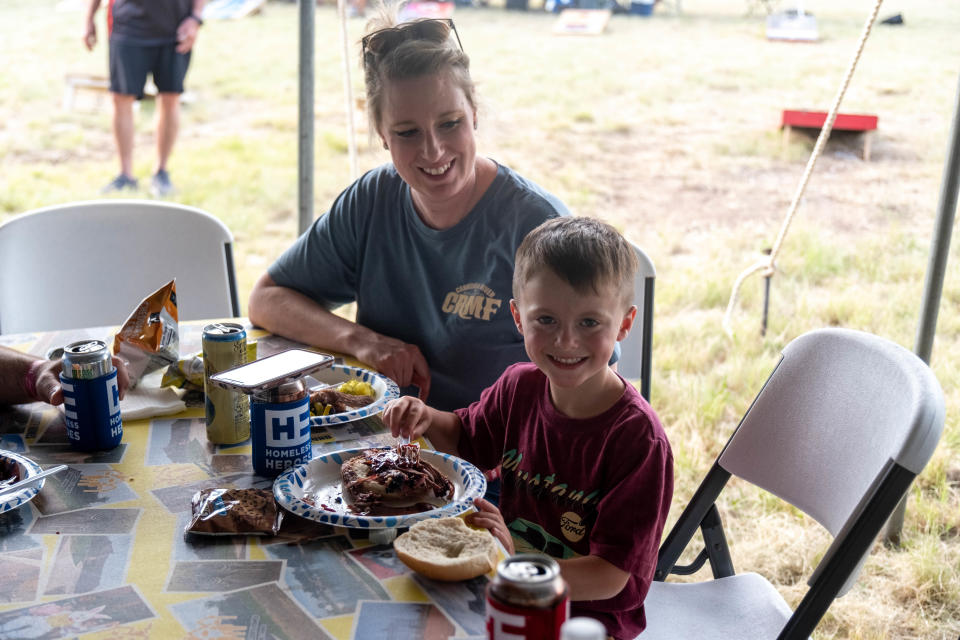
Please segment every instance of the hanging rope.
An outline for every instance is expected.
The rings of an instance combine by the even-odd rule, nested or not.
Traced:
[[[854,55],[844,77],[842,85],[835,98],[818,137],[799,184],[769,256],[757,262],[742,272],[735,281],[722,323],[723,328],[727,335],[732,337],[731,318],[739,292],[745,280],[752,274],[762,271],[765,278],[771,278],[775,271],[776,260],[806,188],[815,165],[829,137],[842,101],[853,75],[881,6],[883,0],[877,0],[866,22]]]

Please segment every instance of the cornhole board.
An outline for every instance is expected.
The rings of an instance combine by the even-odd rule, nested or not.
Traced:
[[[770,14],[767,19],[766,36],[768,40],[792,42],[816,42],[819,38],[816,20],[813,14],[807,13],[797,9],[793,9],[783,12]]]
[[[421,2],[415,1],[405,4],[400,10],[399,15],[402,21],[408,21],[420,18],[430,18],[434,19],[447,18],[452,18],[455,6],[454,2],[423,1]]]
[[[610,9],[564,9],[559,15],[553,27],[553,33],[563,35],[599,35],[605,30],[612,13]]]
[[[105,100],[109,95],[110,82],[108,76],[79,72],[67,72],[65,76],[65,84],[63,100],[63,109],[67,111],[76,110],[99,110]],[[157,89],[151,78],[147,78],[144,89],[144,100],[156,99]],[[80,100],[82,96],[92,97],[94,100]],[[134,104],[135,109],[139,108],[139,101]],[[191,98],[187,98],[185,102],[189,102]],[[180,101],[184,101],[183,96]]]
[[[878,116],[866,114],[837,114],[832,130],[860,132],[863,134],[863,160],[869,162],[873,135],[878,125]],[[795,128],[820,131],[826,121],[827,113],[820,111],[782,110],[781,127],[783,131],[782,147],[785,151],[788,144],[792,130]]]
[[[259,12],[267,0],[212,0],[203,8],[203,15],[204,19],[240,19]]]
[[[95,97],[94,109],[99,109],[102,101],[109,93],[109,78],[102,76],[85,73],[66,73],[65,78],[65,83],[63,99],[63,109],[69,111],[74,109],[78,94],[82,92],[89,93]]]

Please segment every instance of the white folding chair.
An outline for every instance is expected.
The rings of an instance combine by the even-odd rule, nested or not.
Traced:
[[[232,317],[240,315],[232,251],[233,236],[228,228],[214,216],[195,208],[170,203],[141,200],[104,200],[60,204],[21,214],[0,225],[0,333],[15,333],[122,324],[142,299],[176,277],[178,313],[180,320]]]
[[[633,244],[639,264],[634,283],[634,303],[639,309],[631,332],[620,344],[621,354],[617,366],[618,372],[628,380],[640,380],[640,393],[646,399],[650,401],[654,296],[654,287],[656,274],[653,262],[641,248]]]
[[[661,546],[655,578],[644,604],[648,626],[640,640],[683,639],[773,640],[808,638],[835,598],[844,594],[854,582],[874,541],[913,480],[925,467],[939,440],[944,420],[944,394],[929,367],[907,349],[871,334],[842,329],[824,329],[801,335],[784,348],[781,360]],[[766,579],[755,573],[735,574],[715,502],[732,474],[775,495],[816,519],[834,539],[808,581],[809,588],[794,611]],[[693,574],[708,560],[715,579],[691,583],[663,582],[669,573]],[[689,566],[675,564],[699,528],[706,547]]]

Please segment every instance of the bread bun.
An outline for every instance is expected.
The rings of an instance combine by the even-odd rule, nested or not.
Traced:
[[[422,575],[432,579],[444,581],[460,581],[477,577],[494,569],[498,556],[495,538],[487,530],[479,530],[468,527],[461,517],[447,517],[426,520],[415,523],[409,530],[396,538],[393,545],[399,559],[410,568]]]

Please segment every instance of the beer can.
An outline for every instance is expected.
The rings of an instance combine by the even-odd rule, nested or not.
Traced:
[[[247,363],[247,351],[246,332],[242,325],[235,323],[213,323],[204,327],[202,337],[204,368],[205,409],[208,441],[215,444],[236,444],[248,440],[250,436],[250,404],[248,395],[221,388],[209,382],[209,376]]]
[[[64,397],[64,409],[68,440],[73,448],[85,451],[112,449],[121,442],[123,430],[119,401],[119,389],[116,370],[113,364],[111,354],[105,342],[98,340],[85,340],[69,344],[63,351],[60,379]]]
[[[560,574],[559,564],[552,558],[542,554],[516,554],[498,563],[495,575],[486,588],[486,627],[488,640],[556,640],[560,638],[561,626],[569,616],[568,586]]]
[[[255,473],[263,476],[274,477],[285,470],[313,459],[310,429],[309,394],[302,379],[297,379],[253,395],[251,405],[252,460]]]

